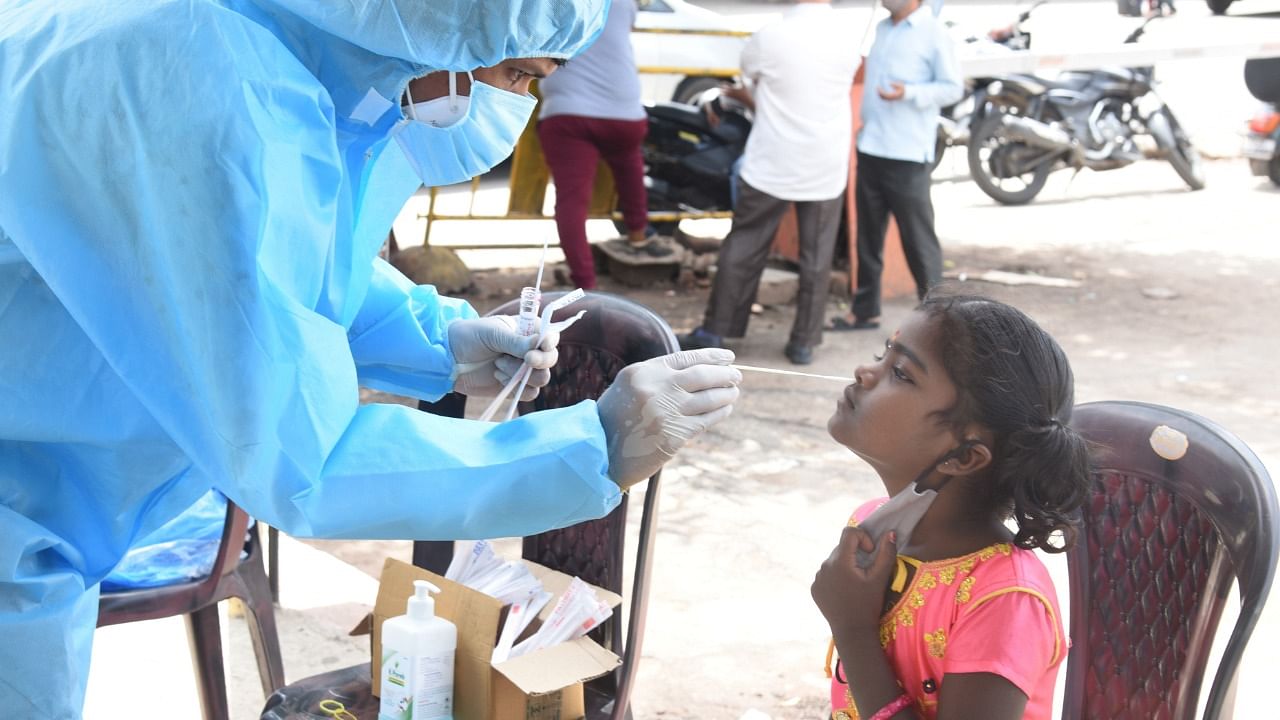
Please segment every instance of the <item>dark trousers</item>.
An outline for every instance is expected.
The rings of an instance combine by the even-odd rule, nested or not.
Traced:
[[[732,227],[720,250],[711,296],[705,315],[703,328],[717,335],[739,337],[745,335],[753,302],[775,233],[787,209],[793,202],[773,197],[740,180],[738,202],[735,207]],[[800,274],[796,314],[788,344],[797,347],[810,347],[820,343],[831,266],[844,197],[842,193],[829,200],[794,202],[798,221]]]
[[[568,115],[558,115],[539,122],[537,128],[544,155],[556,187],[555,217],[561,247],[575,285],[587,290],[596,288],[594,264],[585,229],[598,161],[603,158],[612,172],[626,226],[631,231],[641,231],[647,226],[647,195],[644,185],[643,142],[647,132],[647,120],[616,120]]]
[[[941,281],[942,253],[934,228],[934,214],[930,193],[931,183],[929,166],[924,163],[887,159],[859,152],[855,188],[857,223],[857,288],[853,304],[853,314],[859,318],[874,318],[880,316],[881,288],[884,244],[890,212],[897,221],[906,261],[917,286],[918,296],[922,299],[930,288]]]

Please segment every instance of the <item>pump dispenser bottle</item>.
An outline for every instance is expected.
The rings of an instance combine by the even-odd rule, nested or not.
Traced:
[[[456,627],[450,622],[434,615],[434,600],[428,592],[440,593],[440,589],[425,580],[416,580],[415,593],[407,602],[407,614],[384,621],[382,628],[382,659],[380,683],[381,690],[379,720],[453,720],[453,696],[454,662],[457,638]]]

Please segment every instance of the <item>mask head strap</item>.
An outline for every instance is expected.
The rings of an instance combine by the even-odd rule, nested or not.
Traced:
[[[415,103],[412,97],[410,89],[411,82],[405,86],[405,94],[407,101],[408,114],[414,121],[419,120],[416,112]]]

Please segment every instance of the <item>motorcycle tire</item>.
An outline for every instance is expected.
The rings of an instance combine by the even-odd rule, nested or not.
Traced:
[[[996,134],[1001,125],[1000,120],[1002,113],[996,108],[986,114],[978,125],[972,132],[967,150],[968,162],[971,176],[985,194],[1004,205],[1023,205],[1034,199],[1043,188],[1057,158],[1050,158],[1035,166],[1029,174],[1030,179],[1022,190],[1008,190],[1001,187],[988,162],[984,162],[980,152],[993,141],[1000,144]]]
[[[946,139],[940,131],[935,142],[935,156],[930,166],[929,170],[930,174],[936,171],[941,163],[944,154],[948,147]]]
[[[672,102],[694,105],[698,105],[699,98],[707,90],[718,87],[726,81],[720,78],[703,76],[689,76],[681,80],[672,94]]]
[[[1194,191],[1204,189],[1206,182],[1202,160],[1199,152],[1192,144],[1170,110],[1165,106],[1153,113],[1147,121],[1148,128],[1160,148],[1167,153],[1167,159],[1184,182]]]
[[[1270,161],[1268,167],[1268,176],[1275,185],[1280,186],[1280,155],[1274,155]]]

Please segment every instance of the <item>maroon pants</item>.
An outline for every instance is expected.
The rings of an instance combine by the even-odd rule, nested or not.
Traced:
[[[631,232],[642,230],[647,226],[647,197],[644,185],[644,170],[641,149],[647,130],[647,120],[613,120],[570,115],[557,115],[538,122],[538,132],[544,154],[556,188],[555,215],[561,248],[565,255],[574,284],[584,289],[594,289],[596,285],[594,266],[585,228],[598,161],[602,157],[612,171],[626,226]]]

